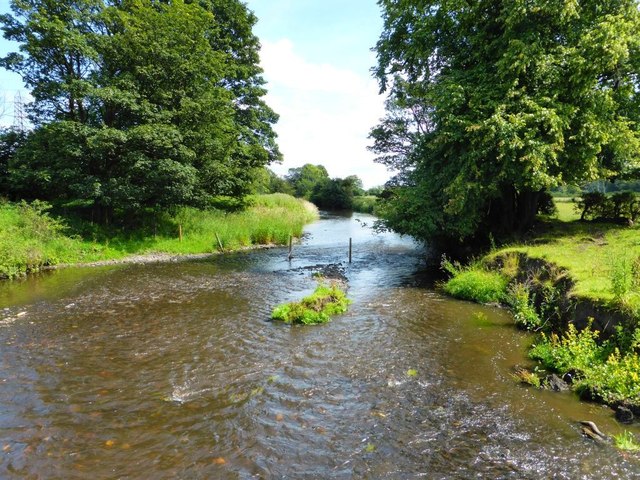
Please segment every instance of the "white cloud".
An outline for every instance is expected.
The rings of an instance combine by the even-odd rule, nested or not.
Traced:
[[[374,155],[365,149],[371,142],[367,138],[369,131],[384,114],[383,97],[379,96],[376,82],[370,77],[369,72],[360,72],[338,68],[329,64],[317,64],[309,62],[296,53],[291,41],[284,39],[275,42],[263,41],[261,57],[268,89],[267,102],[281,116],[276,128],[279,137],[278,141],[285,158],[283,165],[271,167],[281,175],[290,168],[309,163],[324,165],[332,177],[343,177],[354,174],[359,176],[367,187],[383,184],[390,175],[384,167],[373,162]]]

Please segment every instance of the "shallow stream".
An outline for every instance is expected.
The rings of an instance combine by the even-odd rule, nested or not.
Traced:
[[[581,435],[578,420],[592,420],[608,435],[622,431],[607,408],[577,401],[572,395],[532,390],[518,385],[511,376],[513,365],[526,363],[525,350],[532,338],[514,329],[507,311],[447,299],[434,291],[423,248],[405,237],[371,232],[372,217],[357,214],[351,217],[327,216],[311,226],[289,262],[286,249],[253,251],[184,262],[67,269],[0,285],[0,478],[280,479],[549,478],[583,479],[640,478],[640,458],[592,443]],[[313,270],[326,264],[341,264],[348,279],[348,296],[354,301],[348,313],[323,326],[295,327],[270,322],[269,315],[275,304],[299,299],[314,289]],[[352,265],[346,262],[350,236],[354,245]]]

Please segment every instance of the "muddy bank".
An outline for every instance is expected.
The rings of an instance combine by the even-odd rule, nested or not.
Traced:
[[[619,307],[591,299],[575,296],[573,290],[575,283],[568,270],[550,262],[537,258],[532,258],[521,252],[508,252],[492,258],[486,265],[491,269],[503,272],[512,278],[511,283],[521,284],[527,287],[537,311],[546,310],[547,329],[559,333],[565,332],[569,324],[573,324],[579,330],[589,327],[600,332],[603,340],[616,333],[616,327],[629,327],[635,323],[631,315]]]
[[[640,343],[640,331],[634,314],[624,307],[623,301],[604,302],[577,296],[573,293],[575,284],[568,270],[538,258],[531,258],[520,252],[504,252],[485,260],[481,267],[473,266],[468,269],[483,268],[504,279],[507,283],[500,297],[513,313],[516,324],[520,327],[542,335],[532,345],[529,356],[541,365],[533,370],[516,367],[513,374],[523,382],[536,387],[557,391],[573,390],[584,400],[605,404],[614,409],[618,420],[623,423],[630,423],[640,418],[640,396],[637,379],[640,362],[637,354]]]

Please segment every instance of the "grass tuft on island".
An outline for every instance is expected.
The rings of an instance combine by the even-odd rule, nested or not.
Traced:
[[[321,281],[320,283],[312,294],[304,298],[299,302],[291,302],[277,306],[270,317],[274,320],[282,321],[289,324],[294,324],[315,325],[329,322],[332,316],[344,313],[346,312],[351,301],[347,298],[345,293],[340,289],[337,283],[332,283],[328,285]]]
[[[151,224],[127,230],[113,226],[106,227],[72,216],[56,217],[50,213],[51,206],[43,202],[0,203],[0,278],[13,278],[51,266],[62,264],[80,264],[123,259],[133,255],[165,254],[180,255],[213,253],[219,250],[217,235],[226,252],[259,245],[285,245],[290,237],[301,237],[304,225],[318,219],[318,211],[311,203],[282,194],[250,196],[245,209],[231,212],[220,209],[199,210],[192,208],[182,208],[175,215],[163,214]]]

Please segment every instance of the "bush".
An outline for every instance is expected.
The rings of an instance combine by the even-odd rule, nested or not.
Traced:
[[[533,330],[541,326],[541,321],[539,316],[536,311],[534,303],[530,297],[529,289],[525,285],[520,283],[516,283],[509,287],[508,293],[505,299],[512,309],[516,324],[521,327],[528,330]]]
[[[600,192],[588,192],[583,194],[581,199],[577,203],[577,208],[580,212],[580,220],[606,219],[616,221],[635,221],[640,213],[640,206],[637,200],[636,194],[632,192],[617,192],[610,196]]]
[[[540,361],[545,367],[562,374],[570,372],[577,372],[583,375],[591,369],[593,365],[604,362],[607,357],[604,347],[597,344],[596,340],[599,336],[599,332],[586,328],[578,332],[574,324],[569,324],[567,332],[561,337],[554,333],[549,336],[542,334],[541,341],[534,345],[529,354],[532,359]]]
[[[600,192],[587,192],[581,195],[583,196],[577,201],[576,207],[580,212],[580,219],[585,220],[589,219],[602,218],[606,217],[607,205],[607,198],[605,194]]]
[[[636,331],[631,340],[626,342],[629,350],[621,352],[615,343],[626,343],[616,338],[598,344],[599,332],[586,328],[578,333],[574,325],[570,324],[566,333],[561,337],[553,333],[549,338],[542,334],[540,343],[535,344],[529,354],[532,359],[540,361],[547,368],[561,374],[572,372],[575,376],[574,387],[578,393],[612,404],[621,402],[638,405],[640,396],[640,359],[634,350],[640,339],[640,335]]]

